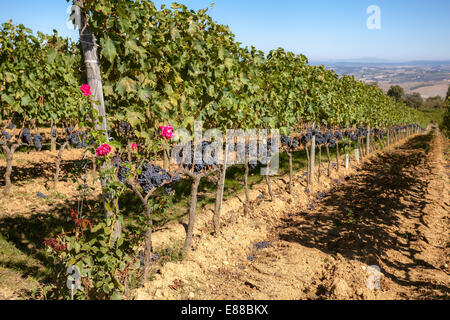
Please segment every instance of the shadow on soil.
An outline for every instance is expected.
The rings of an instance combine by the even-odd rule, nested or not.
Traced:
[[[55,173],[55,163],[51,162],[42,162],[40,163],[35,163],[29,164],[25,167],[20,165],[21,164],[13,166],[11,176],[11,180],[13,184],[20,186],[31,180],[39,178],[46,177],[51,180],[52,180]],[[80,160],[62,160],[60,166],[60,180],[66,179],[68,174],[83,164]],[[6,167],[0,165],[0,185],[4,186],[4,175],[6,171]]]
[[[384,271],[385,275],[402,286],[412,286],[425,289],[438,289],[443,293],[443,297],[450,292],[449,287],[441,286],[427,282],[410,280],[409,269],[418,265],[426,269],[435,269],[432,265],[414,257],[418,252],[410,247],[409,240],[415,236],[411,234],[393,234],[388,231],[391,226],[399,227],[399,219],[401,215],[407,218],[418,218],[421,222],[422,211],[427,204],[425,197],[427,183],[417,178],[413,171],[424,159],[433,138],[432,134],[416,136],[395,151],[381,155],[364,164],[359,175],[351,177],[347,183],[336,187],[330,191],[327,197],[321,200],[315,211],[299,212],[301,218],[295,217],[286,219],[283,223],[280,236],[281,240],[296,242],[308,247],[316,248],[330,254],[341,253],[345,258],[361,261],[371,265],[386,265],[397,270],[404,272],[405,276],[400,279]],[[414,261],[409,264],[386,259],[385,251],[394,250]],[[399,236],[408,239],[407,245],[397,240]],[[407,197],[407,202],[400,201],[403,197]]]

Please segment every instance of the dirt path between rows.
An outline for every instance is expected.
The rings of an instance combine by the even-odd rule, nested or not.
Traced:
[[[159,267],[151,281],[137,293],[136,299],[361,299],[448,299],[450,294],[449,241],[449,164],[443,154],[448,151],[448,141],[432,131],[426,134],[414,136],[399,147],[372,156],[345,176],[327,178],[313,190],[311,195],[306,195],[304,184],[297,176],[293,195],[286,194],[283,184],[275,180],[276,199],[272,202],[261,200],[254,200],[250,216],[243,216],[238,204],[224,215],[225,224],[220,235],[216,237],[210,235],[209,216],[201,218],[195,239],[193,252],[182,262],[171,262]],[[256,249],[254,244],[261,241],[271,242],[268,248]],[[263,187],[252,195],[266,192]],[[321,190],[325,192],[318,198],[316,192]]]

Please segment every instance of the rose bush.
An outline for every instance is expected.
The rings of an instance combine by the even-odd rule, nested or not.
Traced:
[[[102,145],[96,149],[96,155],[100,157],[103,157],[108,155],[111,151],[111,146],[110,148],[109,144],[104,144]]]
[[[89,84],[83,84],[80,88],[80,89],[85,96],[93,95],[92,94],[91,89]]]
[[[166,126],[162,126],[160,127],[161,133],[161,135],[167,139],[170,139],[174,137],[173,130],[173,128],[170,124]]]

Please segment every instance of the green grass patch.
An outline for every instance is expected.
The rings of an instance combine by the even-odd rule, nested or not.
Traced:
[[[429,123],[433,122],[435,123],[442,124],[444,118],[445,110],[444,108],[434,109],[427,108],[427,109],[424,108],[419,110],[422,114],[422,118],[420,123],[423,127],[427,127]]]
[[[37,260],[23,252],[10,242],[7,241],[1,234],[0,237],[0,287],[7,288],[14,290],[16,295],[28,295],[37,290],[40,285],[38,281],[45,279],[48,275],[47,271]]]

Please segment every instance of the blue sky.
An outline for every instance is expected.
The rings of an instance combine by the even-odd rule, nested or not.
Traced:
[[[219,23],[229,25],[237,40],[246,45],[254,45],[265,52],[280,47],[296,53],[303,53],[311,60],[371,58],[386,59],[396,61],[421,60],[450,60],[450,1],[444,0],[289,0],[177,0],[193,9],[200,9],[209,7],[211,3],[216,4],[209,14]],[[65,0],[0,0],[0,23],[12,19],[14,23],[22,23],[34,30],[51,33],[52,29],[57,29],[61,35],[77,39],[77,32],[69,30],[65,24],[68,17],[66,10],[69,5]],[[365,24],[369,16],[365,10],[371,5],[378,5],[381,10],[381,30],[369,30]],[[169,4],[174,1],[156,0],[155,5]]]

